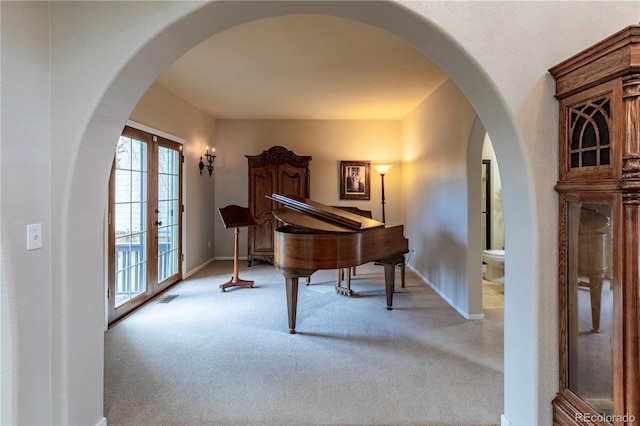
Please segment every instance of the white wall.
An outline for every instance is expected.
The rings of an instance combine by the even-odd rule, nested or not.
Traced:
[[[185,206],[184,223],[186,234],[183,239],[186,243],[183,247],[187,275],[214,257],[215,224],[218,216],[215,201],[215,177],[218,173],[219,159],[214,160],[214,176],[210,178],[206,169],[201,176],[198,166],[201,156],[205,153],[206,147],[214,147],[215,120],[167,90],[158,84],[153,84],[142,97],[131,114],[131,120],[184,139],[183,153],[185,157],[183,168],[183,202]]]
[[[371,211],[376,220],[381,220],[381,177],[371,166],[371,187],[370,200],[340,200],[338,191],[339,161],[371,161],[372,165],[378,163],[389,163],[394,165],[385,177],[385,217],[390,225],[403,223],[401,215],[399,146],[400,142],[400,121],[304,120],[221,120],[216,121],[216,151],[219,155],[219,166],[216,171],[216,206],[221,207],[231,204],[248,206],[248,169],[246,155],[257,155],[275,145],[281,145],[299,155],[312,155],[310,166],[310,196],[313,200],[330,205],[348,205]],[[224,229],[218,217],[216,232],[216,258],[233,258],[233,231]],[[240,256],[246,256],[246,231],[240,230]]]
[[[50,179],[52,174],[49,124],[50,126],[48,11],[47,3],[30,2],[21,4],[2,2],[0,32],[2,59],[0,129],[0,361],[0,424],[15,424],[19,419],[22,424],[46,424],[50,422],[50,411],[53,401],[51,386],[51,358],[52,336],[51,328],[52,298],[51,260],[52,252],[51,193]],[[42,223],[43,249],[26,252],[26,224]]]
[[[198,42],[230,26],[253,19],[291,13],[327,13],[360,20],[389,31],[409,41],[439,64],[468,97],[490,134],[501,166],[507,239],[506,285],[517,278],[520,287],[505,291],[505,416],[515,424],[551,424],[550,403],[557,389],[557,220],[557,196],[553,190],[557,174],[557,103],[553,97],[554,84],[546,69],[640,19],[639,2],[430,2],[426,1],[378,2],[63,2],[48,3],[0,2],[2,82],[1,170],[2,286],[0,389],[3,422],[14,424],[97,424],[102,420],[103,378],[102,238],[104,199],[116,139],[139,98],[165,68]],[[24,252],[26,223],[44,223],[46,249],[38,252]]]
[[[451,80],[447,80],[403,120],[402,134],[403,166],[402,182],[405,193],[406,234],[409,240],[410,248],[415,250],[409,258],[409,265],[422,276],[465,316],[482,313],[469,311],[467,264],[468,242],[468,217],[467,148],[477,114],[462,92]]]

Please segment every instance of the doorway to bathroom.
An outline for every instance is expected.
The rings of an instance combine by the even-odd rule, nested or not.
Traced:
[[[491,159],[483,159],[482,162],[481,188],[482,192],[482,212],[481,210],[482,218],[482,245],[483,249],[490,249],[491,247],[491,190]],[[484,260],[482,264],[485,264]]]
[[[482,209],[481,213],[482,221],[481,239],[483,254],[482,276],[483,288],[483,309],[504,309],[504,243],[505,239],[502,200],[502,192],[500,176],[497,159],[489,136],[485,135],[482,152],[482,162],[481,189]]]

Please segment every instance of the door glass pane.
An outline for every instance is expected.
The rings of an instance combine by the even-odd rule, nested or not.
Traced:
[[[158,283],[178,273],[179,261],[178,257],[179,253],[179,209],[179,152],[173,149],[160,146],[158,150],[158,253]]]
[[[611,204],[569,202],[568,231],[568,279],[567,288],[568,310],[569,388],[601,414],[609,415],[613,413],[613,352],[612,348],[613,320],[612,254],[613,220]]]
[[[146,246],[147,242],[146,217],[147,210],[146,193],[147,176],[146,165],[147,148],[145,143],[134,139],[122,136],[119,140],[116,153],[115,170],[115,270],[115,308],[146,291]]]

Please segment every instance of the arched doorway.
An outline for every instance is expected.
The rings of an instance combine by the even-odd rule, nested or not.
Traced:
[[[67,265],[54,275],[59,291],[54,294],[54,303],[62,307],[54,313],[54,328],[59,335],[57,351],[60,355],[54,362],[54,391],[64,408],[54,414],[55,422],[66,423],[101,407],[101,399],[89,396],[102,394],[101,368],[103,359],[102,326],[102,288],[87,286],[87,282],[102,282],[101,269],[102,246],[99,240],[105,195],[100,188],[105,188],[115,141],[135,104],[159,73],[195,44],[224,29],[250,20],[293,13],[315,13],[335,15],[375,25],[406,39],[439,64],[468,96],[486,127],[503,161],[503,172],[511,177],[504,185],[506,223],[519,238],[508,241],[509,257],[506,283],[512,280],[510,270],[518,270],[520,286],[510,293],[505,304],[505,413],[520,423],[538,423],[539,367],[535,277],[535,228],[529,168],[517,132],[506,107],[485,74],[465,51],[434,24],[423,17],[393,2],[213,2],[202,6],[172,4],[158,13],[165,27],[158,26],[155,33],[122,33],[131,55],[105,67],[104,74],[87,79],[87,84],[100,86],[96,90],[102,93],[96,107],[92,106],[87,120],[72,124],[65,135],[52,130],[54,140],[72,135],[66,143],[70,153],[70,171],[54,189],[60,209],[54,218],[58,232],[57,264]],[[81,235],[67,230],[78,228],[93,230]],[[81,106],[94,105],[87,101]]]

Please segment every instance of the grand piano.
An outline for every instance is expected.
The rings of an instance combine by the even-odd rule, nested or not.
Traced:
[[[284,225],[274,230],[274,266],[285,278],[289,325],[290,333],[295,333],[299,277],[310,277],[316,270],[348,268],[369,262],[376,261],[384,266],[387,309],[392,309],[396,265],[404,261],[404,254],[408,252],[408,241],[403,234],[403,225],[388,227],[383,223],[301,197],[289,195],[272,194],[269,198],[283,204],[272,213]]]

